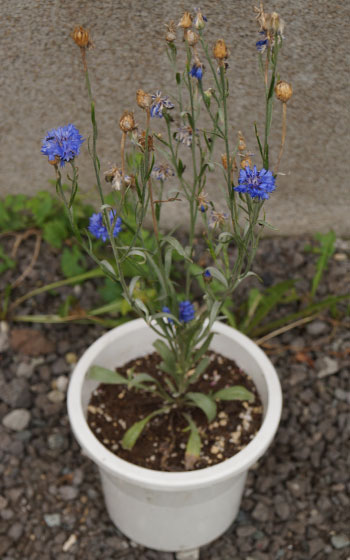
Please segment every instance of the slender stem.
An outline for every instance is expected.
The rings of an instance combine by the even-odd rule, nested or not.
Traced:
[[[283,101],[283,108],[282,127],[282,131],[281,144],[278,159],[275,167],[274,174],[277,175],[281,159],[283,152],[285,142],[286,134],[287,111],[287,103]]]

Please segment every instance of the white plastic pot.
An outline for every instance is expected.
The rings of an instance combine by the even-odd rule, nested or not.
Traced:
[[[90,366],[95,364],[112,369],[130,360],[154,351],[152,344],[157,337],[153,330],[141,319],[137,319],[114,329],[105,334],[89,347],[77,364],[71,378],[68,393],[68,412],[73,431],[83,450],[99,467],[106,504],[111,519],[122,532],[134,541],[149,548],[172,552],[191,550],[207,544],[221,535],[231,524],[238,512],[248,470],[263,454],[271,442],[279,424],[282,404],[281,387],[274,367],[262,350],[248,338],[234,329],[218,322],[213,327],[215,334],[210,348],[235,361],[254,381],[264,406],[264,420],[258,433],[246,447],[233,457],[219,464],[195,471],[176,473],[155,471],[136,466],[117,457],[101,444],[92,433],[86,421],[86,412],[91,393],[99,383],[85,378]]]

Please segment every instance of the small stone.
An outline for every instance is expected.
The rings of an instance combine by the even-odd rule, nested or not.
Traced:
[[[252,513],[252,517],[258,521],[265,522],[269,520],[270,518],[270,512],[268,508],[262,503],[258,503],[256,507],[254,509]]]
[[[310,558],[314,557],[319,552],[324,549],[325,545],[324,541],[323,540],[319,538],[314,538],[316,539],[313,539],[308,542]]]
[[[196,549],[178,552],[175,555],[176,560],[199,560],[200,556],[200,552],[198,548]]]
[[[58,378],[53,381],[52,385],[53,389],[57,389],[60,392],[64,394],[66,391],[68,384],[68,377],[63,375],[60,375]]]
[[[275,509],[278,516],[283,520],[287,520],[290,516],[290,508],[287,502],[280,502],[275,505]]]
[[[64,543],[62,547],[62,551],[65,552],[66,552],[72,548],[77,541],[77,536],[74,534],[72,534]]]
[[[8,333],[9,329],[8,323],[4,322],[6,321],[1,321],[0,324],[0,353],[4,352],[8,350],[10,345],[9,337]]]
[[[56,403],[60,403],[65,400],[65,395],[61,391],[54,389],[48,393],[47,397],[51,402]]]
[[[30,378],[32,375],[34,369],[34,365],[32,363],[22,362],[18,365],[16,372],[17,377],[21,377]]]
[[[0,557],[2,558],[5,553],[12,545],[12,541],[6,536],[2,535],[1,537],[0,535]],[[0,347],[0,351],[2,351],[1,349]]]
[[[325,356],[315,365],[319,367],[318,376],[320,379],[336,373],[339,371],[339,366],[338,361],[328,356]]]
[[[117,536],[111,536],[113,537],[108,537],[105,542],[107,546],[111,548],[115,551],[119,551],[126,550],[130,547],[129,546],[127,542],[121,538]]]
[[[336,388],[335,391],[335,397],[339,400],[346,402],[350,404],[350,392],[348,391],[346,391],[340,388]]]
[[[48,445],[50,449],[54,451],[58,450],[62,450],[68,447],[68,440],[64,436],[59,433],[55,433],[48,436]]]
[[[331,542],[332,544],[335,549],[341,549],[346,547],[350,545],[350,542],[349,538],[345,535],[343,534],[339,534],[341,535],[333,535],[331,538]]]
[[[67,373],[67,372],[69,369],[66,362],[64,358],[57,358],[52,365],[52,373],[55,375],[59,375]]]
[[[30,408],[32,401],[32,396],[28,382],[25,378],[13,378],[9,383],[3,384],[0,397],[6,404],[13,408]]]
[[[72,365],[77,363],[77,356],[76,354],[72,352],[68,352],[65,356],[65,359],[68,364]]]
[[[14,517],[14,513],[13,510],[9,509],[9,508],[2,509],[0,514],[2,519],[6,521],[11,519]]]
[[[8,505],[8,501],[4,496],[0,495],[0,510],[3,510]]]
[[[242,525],[236,528],[238,529],[236,530],[238,537],[243,538],[249,537],[256,533],[256,529],[254,526],[250,525]]]
[[[59,493],[62,499],[66,501],[74,500],[78,495],[79,491],[77,488],[69,485],[64,485],[59,488]]]
[[[24,529],[22,524],[18,522],[15,522],[10,528],[8,532],[8,536],[13,540],[19,540],[23,533],[23,529]]]
[[[57,527],[61,525],[61,516],[59,513],[56,513],[52,514],[44,514],[44,519],[47,526],[51,528],[53,527]]]
[[[328,331],[328,326],[326,322],[318,320],[317,320],[308,324],[306,328],[308,334],[312,336],[318,336]]]
[[[25,409],[16,409],[7,414],[2,420],[2,423],[5,427],[14,431],[21,431],[25,429],[28,425],[31,419],[31,415],[29,411]]]

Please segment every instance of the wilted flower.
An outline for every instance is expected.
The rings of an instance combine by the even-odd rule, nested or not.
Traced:
[[[146,131],[144,131],[138,136],[137,143],[143,152],[144,150],[145,152],[146,144]],[[147,138],[147,147],[148,151],[154,151],[153,139],[152,135],[148,133]]]
[[[207,18],[202,14],[199,8],[195,8],[196,14],[194,18],[194,24],[195,28],[199,30],[204,28],[205,26],[205,22],[207,22]]]
[[[167,42],[171,43],[175,41],[176,39],[176,25],[174,21],[172,20],[168,23],[170,24],[165,24],[167,28],[167,32],[165,38]]]
[[[147,109],[151,107],[152,103],[152,96],[141,89],[138,89],[136,93],[136,100],[139,107],[143,109]]]
[[[238,151],[242,153],[243,152],[246,150],[246,143],[241,131],[238,131],[239,142],[238,143]]]
[[[220,61],[222,61],[228,57],[229,53],[224,40],[223,39],[219,39],[215,44],[213,49],[213,53],[215,58]]]
[[[266,32],[264,31],[260,31],[260,34],[264,36],[264,39],[260,39],[260,40],[256,42],[256,47],[259,53],[264,53],[268,45],[269,41],[266,35]]]
[[[133,112],[129,111],[124,111],[124,112],[121,117],[119,123],[119,125],[121,129],[124,133],[130,132],[136,128],[136,125]]]
[[[165,180],[169,177],[174,176],[175,174],[174,170],[167,164],[161,164],[153,167],[151,174],[152,177],[158,180]]]
[[[258,172],[256,166],[252,169],[248,166],[241,170],[238,182],[238,186],[233,188],[235,191],[249,194],[253,198],[258,198],[258,200],[269,199],[269,193],[275,190],[275,179],[271,171],[265,170],[264,168],[259,171]]]
[[[208,207],[208,201],[207,196],[209,196],[205,193],[202,193],[197,197],[199,210],[203,213],[206,212],[206,211]]]
[[[76,26],[73,31],[72,36],[72,37],[74,41],[79,47],[84,48],[88,48],[92,46],[92,43],[89,31],[81,26]]]
[[[123,179],[121,170],[115,166],[104,172],[105,181],[111,183],[112,189],[118,191],[122,189],[123,183]],[[124,175],[124,185],[127,187],[134,186],[134,176]]]
[[[181,322],[186,323],[191,321],[195,318],[195,314],[193,305],[189,300],[185,300],[185,301],[179,303],[179,318]]]
[[[163,108],[169,109],[173,109],[175,107],[174,106],[170,101],[168,96],[162,96],[161,90],[160,92],[159,89],[156,93],[151,96],[152,98],[152,104],[150,109],[150,113],[151,117],[157,117],[161,118],[163,116],[162,112]]]
[[[247,167],[252,167],[252,161],[249,155],[244,155],[241,160],[240,165],[241,169],[245,169]]]
[[[190,13],[190,12],[185,11],[178,25],[178,27],[183,27],[181,28],[187,29],[191,27],[192,25],[192,17]]]
[[[203,273],[203,278],[206,283],[210,283],[211,282],[213,278],[212,279],[212,275],[208,269],[206,269]]]
[[[230,157],[229,159],[230,165],[231,170],[235,170],[237,169],[237,165],[236,161],[234,157]],[[222,154],[221,157],[222,164],[225,170],[227,170],[228,167],[227,162],[227,156],[226,154]]]
[[[109,238],[109,234],[106,226],[104,226],[102,212],[98,213],[94,213],[91,217],[90,216],[88,229],[92,235],[104,242]],[[110,225],[112,226],[114,224],[112,233],[113,237],[117,237],[122,229],[122,221],[120,217],[116,218],[116,213],[114,210],[110,210],[109,215]]]
[[[194,30],[189,29],[186,33],[185,38],[188,44],[192,47],[196,45],[199,39],[198,34],[193,31]]]
[[[203,65],[197,60],[193,65],[189,73],[189,75],[190,75],[198,80],[201,80],[203,75]]]
[[[175,140],[186,145],[187,147],[191,147],[193,138],[193,131],[191,127],[189,127],[181,126],[175,134]]]
[[[77,128],[73,124],[69,124],[66,126],[57,128],[49,131],[42,142],[41,154],[48,156],[48,157],[50,163],[58,164],[62,167],[68,162],[74,159],[79,154],[81,145],[84,141]]]
[[[284,103],[286,103],[291,97],[293,92],[291,84],[288,83],[282,80],[278,81],[275,87],[275,93],[277,98]]]
[[[209,222],[209,227],[213,229],[218,226],[222,226],[228,218],[228,214],[226,212],[222,212],[212,211]]]

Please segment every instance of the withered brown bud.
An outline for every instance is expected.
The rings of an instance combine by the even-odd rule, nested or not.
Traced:
[[[175,41],[176,39],[176,26],[174,21],[172,20],[168,23],[170,24],[166,24],[167,30],[167,32],[165,38],[167,42],[171,43]]]
[[[61,159],[60,156],[56,155],[54,160],[48,160],[48,163],[52,165],[56,166],[60,163]]]
[[[190,46],[195,46],[197,43],[199,39],[198,34],[193,31],[194,30],[189,29],[186,33],[185,38],[189,45]]]
[[[185,11],[178,25],[178,27],[183,27],[181,28],[187,29],[191,27],[192,25],[192,17],[190,13],[190,12]]]
[[[78,26],[73,30],[72,37],[74,41],[78,46],[82,48],[86,48],[92,45],[92,42],[90,36],[89,31],[81,26]]]
[[[284,81],[278,81],[275,87],[275,93],[277,98],[284,103],[286,103],[291,97],[293,92],[291,84],[288,83]]]
[[[229,53],[224,40],[223,39],[219,39],[215,44],[213,50],[214,57],[218,60],[223,60],[227,58]]]
[[[244,156],[240,163],[240,167],[243,169],[246,169],[244,168],[248,167],[252,168],[252,161],[250,157],[248,156]]]
[[[133,113],[129,111],[124,111],[124,112],[121,118],[120,117],[119,125],[122,131],[126,133],[126,132],[130,132],[136,128],[136,126]]]
[[[225,170],[227,170],[228,167],[227,162],[227,156],[226,154],[222,154],[221,157],[222,164]],[[237,170],[237,164],[235,158],[230,158],[230,166],[232,171]]]
[[[143,131],[139,137],[138,138],[138,143],[143,151],[145,151],[146,145],[146,131]],[[147,145],[148,151],[154,151],[153,136],[150,134],[148,134],[147,139]]]
[[[241,131],[239,131],[238,134],[239,136],[238,149],[240,152],[244,152],[245,151],[247,146],[246,145],[244,138]]]
[[[152,96],[141,89],[138,89],[136,93],[136,100],[139,107],[143,109],[149,109],[152,104]]]

